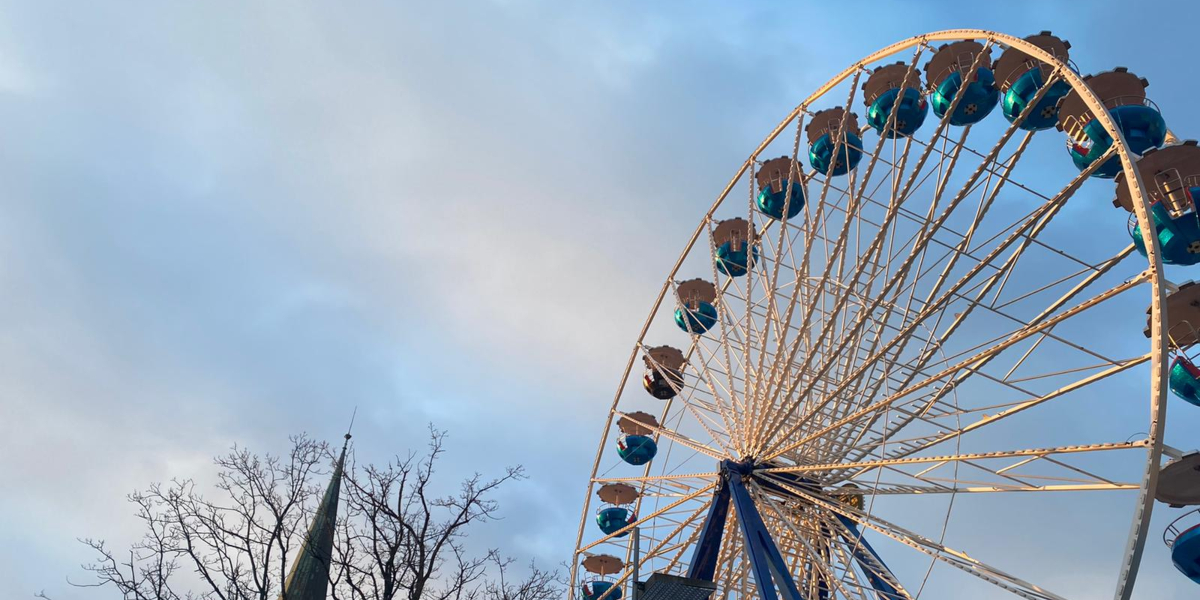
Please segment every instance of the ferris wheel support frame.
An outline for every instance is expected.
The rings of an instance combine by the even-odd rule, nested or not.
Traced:
[[[888,46],[856,62],[825,83],[788,114],[768,135],[739,168],[719,195],[687,242],[660,290],[634,344],[608,414],[589,480],[575,546],[580,546],[595,484],[595,478],[620,400],[646,335],[680,268],[720,206],[746,172],[752,168],[760,154],[796,119],[807,113],[808,106],[850,77],[866,69],[867,65],[912,47],[940,41],[981,40],[1017,49],[1042,62],[1057,67],[1059,74],[1081,98],[1103,128],[1113,139],[1113,149],[1119,158],[1129,188],[1133,211],[1139,223],[1148,264],[1144,278],[1152,287],[1149,334],[1151,345],[1149,361],[1155,371],[1151,374],[1150,425],[1145,444],[1147,448],[1146,464],[1114,596],[1114,600],[1130,600],[1145,544],[1163,450],[1162,432],[1165,425],[1167,366],[1164,359],[1168,351],[1168,340],[1164,334],[1166,285],[1162,277],[1162,263],[1159,242],[1151,226],[1149,202],[1143,192],[1144,184],[1122,132],[1102,102],[1070,66],[1039,47],[1022,39],[996,32],[976,29],[951,29],[915,36]],[[580,556],[577,551],[572,558],[569,595],[574,598]]]

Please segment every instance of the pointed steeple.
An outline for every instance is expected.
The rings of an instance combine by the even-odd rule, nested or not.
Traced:
[[[341,481],[343,473],[345,454],[351,435],[346,432],[344,444],[326,491],[317,509],[305,538],[303,547],[293,563],[292,568],[284,584],[284,592],[278,597],[282,600],[327,600],[329,573],[332,557]]]

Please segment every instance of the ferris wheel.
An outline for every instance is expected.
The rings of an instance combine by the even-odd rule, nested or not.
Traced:
[[[1200,287],[1168,281],[1200,261],[1200,148],[1175,137],[1146,91],[1148,82],[1123,67],[1083,77],[1069,58],[1070,44],[1046,31],[1023,39],[983,30],[950,30],[899,41],[848,67],[799,104],[748,157],[706,213],[670,273],[637,340],[599,440],[572,562],[571,596],[585,600],[696,598],[875,599],[952,597],[1058,599],[1078,592],[1054,588],[1066,564],[1096,569],[1095,589],[1128,600],[1141,562],[1157,491],[1169,490],[1171,506],[1200,504],[1199,459],[1163,443],[1168,389],[1200,406],[1200,370],[1186,354],[1200,338]],[[1167,531],[1177,567],[1200,583],[1200,533],[1184,523]],[[1085,514],[1100,515],[1084,529],[1065,529]]]

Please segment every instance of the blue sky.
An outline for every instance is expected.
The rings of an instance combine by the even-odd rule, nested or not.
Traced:
[[[1150,94],[1182,137],[1200,137],[1200,119],[1190,113],[1200,73],[1189,47],[1200,11],[1193,3],[1156,3],[1153,12],[1114,2],[902,3],[646,3],[505,2],[319,2],[92,3],[0,1],[0,290],[0,477],[7,490],[0,497],[0,577],[15,598],[43,589],[58,598],[86,596],[63,583],[89,556],[75,537],[126,538],[134,526],[123,495],[148,482],[211,472],[209,458],[236,442],[278,452],[295,431],[335,441],[357,405],[356,443],[361,461],[420,447],[428,421],[451,431],[447,475],[523,463],[533,477],[505,492],[505,520],[482,529],[476,543],[552,564],[568,556],[596,440],[615,385],[650,302],[698,219],[748,152],[808,92],[858,58],[908,35],[954,27],[982,27],[1022,36],[1047,28],[1073,42],[1073,57],[1084,73],[1125,65],[1151,80]],[[1183,598],[1194,591],[1167,566],[1162,580],[1139,587],[1139,598]]]

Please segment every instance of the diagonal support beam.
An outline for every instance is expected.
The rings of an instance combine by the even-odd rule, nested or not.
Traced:
[[[718,558],[730,504],[730,491],[725,477],[722,475],[722,479],[715,490],[708,514],[701,529],[698,541],[689,565],[687,578],[713,582],[717,567]]]
[[[897,581],[895,577],[878,554],[859,531],[856,524],[850,519],[840,514],[834,514],[837,519],[849,533],[842,532],[842,536],[853,548],[853,556],[859,563],[870,584],[874,589],[880,600],[890,600],[903,597],[898,589],[890,581]]]
[[[760,514],[744,482],[741,466],[726,460],[725,469],[728,474],[727,481],[746,545],[746,550],[760,598],[766,600],[804,600],[790,574],[787,563],[775,543]]]

